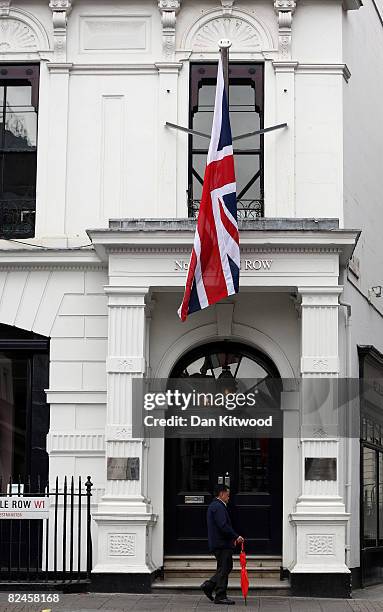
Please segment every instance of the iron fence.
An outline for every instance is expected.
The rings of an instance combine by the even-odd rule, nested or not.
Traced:
[[[0,518],[0,590],[9,590],[11,585],[29,588],[34,584],[40,587],[51,584],[59,587],[86,585],[90,582],[92,563],[91,510],[92,484],[90,476],[83,484],[80,476],[76,481],[73,476],[69,479],[65,476],[60,485],[59,478],[56,478],[54,487],[49,488],[49,483],[42,483],[40,478],[12,481],[0,482],[0,508],[6,500],[27,500],[32,497],[46,498],[50,501],[48,518],[21,518]]]

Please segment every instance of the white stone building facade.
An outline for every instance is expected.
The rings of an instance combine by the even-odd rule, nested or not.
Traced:
[[[213,343],[232,342],[265,357],[283,379],[320,378],[359,378],[362,345],[379,378],[383,349],[383,299],[379,299],[383,262],[380,234],[383,124],[381,67],[383,30],[375,5],[354,0],[191,0],[1,0],[0,5],[0,87],[11,87],[12,69],[34,69],[34,76],[17,74],[12,86],[37,86],[39,103],[27,102],[38,118],[37,143],[28,146],[36,154],[35,215],[29,237],[8,232],[0,243],[0,308],[1,338],[6,340],[10,327],[49,338],[49,387],[46,392],[50,421],[46,443],[50,478],[91,475],[93,483],[93,577],[98,588],[148,589],[169,555],[166,516],[169,506],[164,441],[132,438],[132,378],[143,377],[167,378],[188,352]],[[261,214],[241,224],[241,294],[180,322],[177,316],[195,225],[190,218],[190,143],[187,135],[165,127],[165,121],[191,127],[192,65],[210,66],[218,61],[218,39],[231,38],[230,62],[260,71],[262,86],[262,126],[288,123],[287,128],[268,133],[259,141],[261,186],[256,199],[262,206]],[[308,410],[292,386],[284,388],[281,401],[284,422],[298,434],[284,440],[277,476],[281,481],[281,511],[267,515],[269,529],[282,535],[273,550],[295,594],[312,593],[331,583],[335,595],[349,595],[352,575],[358,584],[364,547],[360,535],[360,487],[360,440],[333,435],[305,436],[305,414]],[[107,458],[139,458],[139,480],[107,480]],[[305,458],[336,458],[336,480],[305,480]],[[379,549],[379,533],[369,526],[368,547]],[[19,113],[3,100],[4,116]],[[2,457],[5,478],[11,468],[5,453]],[[8,151],[3,141],[1,153],[5,170]],[[2,184],[2,207],[11,189]],[[193,554],[187,544],[180,544],[183,555]],[[23,137],[8,121],[8,132]],[[379,443],[370,449],[379,460]],[[22,224],[22,205],[15,220]]]

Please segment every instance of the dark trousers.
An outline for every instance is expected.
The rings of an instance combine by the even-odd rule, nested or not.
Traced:
[[[229,575],[233,567],[232,550],[228,549],[218,549],[213,552],[217,561],[217,568],[216,572],[208,581],[212,592],[215,591],[215,599],[220,600],[227,597],[227,588]]]

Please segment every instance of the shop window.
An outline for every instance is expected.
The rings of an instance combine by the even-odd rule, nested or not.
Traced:
[[[233,137],[263,128],[263,65],[254,63],[231,63],[229,70],[229,102],[231,126]],[[263,135],[248,137],[235,142],[235,165],[237,185],[238,219],[263,217]],[[214,108],[217,68],[217,63],[206,64],[196,63],[191,65],[189,127],[195,130],[210,135]],[[188,209],[189,217],[196,217],[201,199],[204,172],[209,143],[207,139],[194,135],[189,137],[189,164]]]
[[[38,100],[39,66],[5,65],[1,63],[0,68],[0,238],[28,238],[34,236],[35,229],[36,179]]]
[[[371,346],[358,347],[360,367],[360,402],[361,416],[360,420],[361,452],[361,481],[360,485],[361,505],[361,577],[363,586],[383,581],[383,415],[383,355]]]

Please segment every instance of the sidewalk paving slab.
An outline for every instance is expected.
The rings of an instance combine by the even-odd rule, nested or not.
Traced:
[[[224,612],[239,610],[246,612],[383,612],[383,585],[359,590],[354,593],[354,599],[344,600],[325,598],[321,599],[267,596],[249,596],[246,607],[242,596],[237,595],[233,597],[237,606],[216,606],[201,593],[155,594],[107,594],[103,593],[75,594],[60,594],[60,603],[37,603],[29,604],[21,603],[13,604],[8,602],[8,593],[0,592],[0,612],[41,612],[46,609],[52,612],[120,612],[124,611],[131,612],[211,612],[220,610]]]

